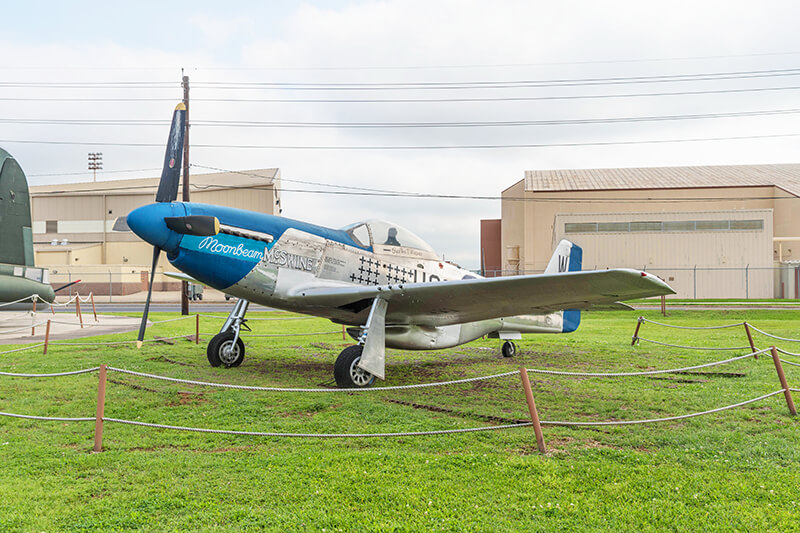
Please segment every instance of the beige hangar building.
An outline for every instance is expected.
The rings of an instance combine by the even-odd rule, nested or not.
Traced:
[[[583,247],[583,269],[625,267],[646,270],[663,278],[677,291],[679,298],[800,298],[800,164],[779,165],[725,166],[526,171],[525,178],[502,192],[501,223],[491,231],[482,231],[482,259],[488,274],[493,275],[488,265],[500,266],[503,274],[543,272],[558,240],[567,239]],[[484,252],[498,239],[493,257]]]
[[[96,294],[127,294],[145,289],[153,248],[129,231],[113,230],[116,221],[138,207],[153,203],[160,177],[144,178],[36,186],[30,188],[34,249],[36,265],[50,268],[52,285],[81,278],[84,292],[92,291]],[[192,202],[213,204],[251,210],[269,214],[280,214],[280,169],[251,170],[190,175],[190,197]],[[175,280],[156,275],[154,290],[171,290],[175,288]],[[174,270],[163,257],[159,264],[159,271]]]

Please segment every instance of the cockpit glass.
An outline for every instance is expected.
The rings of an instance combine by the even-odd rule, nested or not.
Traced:
[[[412,232],[404,228],[393,223],[381,220],[367,220],[367,221],[354,224],[342,228],[355,239],[363,243],[370,241],[363,236],[368,225],[372,240],[371,245],[376,246],[380,245],[387,246],[393,246],[409,248],[435,253],[433,249],[423,240]]]
[[[355,242],[358,245],[365,248],[370,246],[370,241],[369,232],[365,223],[361,222],[346,226],[342,228]]]

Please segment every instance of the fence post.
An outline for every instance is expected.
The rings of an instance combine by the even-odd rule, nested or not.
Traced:
[[[94,445],[93,452],[102,452],[102,447],[103,421],[104,413],[106,386],[107,365],[101,363],[99,372],[98,393]]]
[[[693,274],[694,282],[694,290],[693,294],[694,294],[693,298],[697,300],[697,265],[694,265],[694,270],[693,268],[694,276]]]
[[[771,352],[781,385],[783,389],[788,408],[792,415],[796,415],[797,413],[791,394],[781,363],[776,347],[772,345]]]
[[[98,319],[96,311],[95,303],[93,295],[93,291],[90,295],[92,307],[93,312],[95,321],[96,323],[98,320]]]
[[[84,326],[83,323],[81,310],[80,307],[80,298],[79,294],[76,294],[76,313],[79,319],[81,328],[85,327]]]
[[[196,327],[195,344],[199,344],[199,330],[200,318],[199,314],[196,314]]]
[[[758,360],[758,355],[757,353],[749,326],[747,322],[744,322],[743,324],[746,332],[751,349],[754,354],[754,358]]]
[[[51,326],[51,322],[52,321],[48,320],[46,326],[46,331],[45,335],[43,351],[43,355],[46,355],[48,347],[50,330]]]
[[[637,324],[632,340],[631,346],[635,345],[638,339],[638,333],[642,323],[644,322],[644,318],[640,316],[637,320]]]
[[[32,300],[32,307],[33,317],[32,319],[33,323],[31,336],[35,336],[36,305],[36,302],[38,298],[38,295],[34,294]]]
[[[346,329],[344,323],[342,326],[342,340],[345,341],[346,339]]]
[[[663,295],[661,297],[661,310],[662,316],[666,317],[666,297],[667,296]]]
[[[529,379],[526,368],[522,367],[520,369],[520,374],[530,414],[534,429],[538,450],[542,453],[546,453],[546,449],[537,409],[534,400]]]
[[[112,278],[112,274],[110,270],[109,271],[109,303],[112,303],[113,289]]]

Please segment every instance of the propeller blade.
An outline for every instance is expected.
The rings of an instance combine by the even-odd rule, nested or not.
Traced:
[[[62,286],[55,289],[54,288],[54,292],[57,292],[69,287],[80,282],[82,280],[76,280]]]
[[[149,283],[149,287],[141,322],[137,341],[137,348],[141,348],[144,337],[148,317],[153,285],[154,276],[161,250],[157,247],[154,247],[154,249]]]
[[[176,200],[177,196],[180,179],[181,165],[184,143],[186,109],[185,104],[181,103],[176,106],[173,117],[167,144],[163,168],[158,190],[156,196],[156,202],[171,202]]]
[[[172,230],[178,233],[199,236],[210,236],[218,234],[220,230],[219,220],[215,217],[211,216],[194,215],[196,216],[168,217],[164,218],[167,227]]]

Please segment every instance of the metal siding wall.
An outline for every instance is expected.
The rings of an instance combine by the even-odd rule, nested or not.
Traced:
[[[584,269],[621,267],[640,269],[644,268],[664,278],[683,297],[711,298],[732,297],[769,298],[773,296],[772,247],[773,223],[771,210],[729,211],[640,214],[636,213],[604,214],[557,215],[555,231],[558,239],[565,238],[581,246],[584,251]],[[764,229],[759,231],[718,231],[630,233],[564,233],[565,222],[604,222],[710,220],[745,220],[764,219]]]

